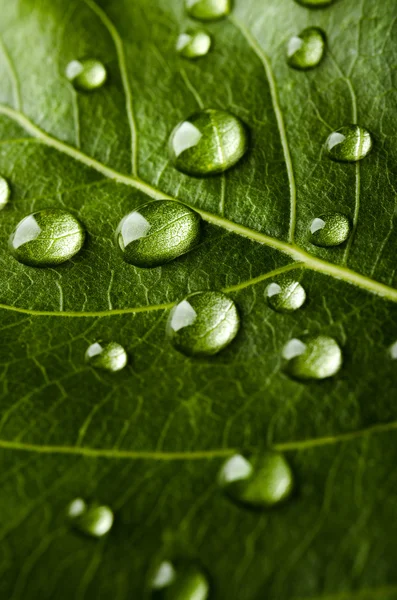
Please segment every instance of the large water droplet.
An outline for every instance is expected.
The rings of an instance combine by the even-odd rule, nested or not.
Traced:
[[[30,266],[40,267],[55,266],[68,260],[78,253],[82,247],[85,239],[85,232],[79,221],[67,211],[60,209],[45,209],[38,212],[33,213],[20,221],[10,238],[9,243],[10,249],[15,258],[20,262]]]
[[[173,308],[170,314],[167,325],[167,334],[175,348],[184,354],[190,356],[209,356],[217,353],[227,346],[235,337],[239,328],[239,317],[236,306],[232,300],[221,292],[206,291],[193,293]]]
[[[203,176],[224,172],[238,162],[246,152],[248,147],[248,137],[246,129],[242,122],[235,116],[225,111],[211,109],[207,109],[193,115],[177,125],[171,134],[169,142],[169,148],[170,158],[174,166],[179,170],[190,175]]]
[[[1,176],[0,177],[0,210],[1,210],[5,207],[9,200],[11,191],[8,183],[6,179]]]
[[[185,5],[189,16],[200,20],[209,21],[222,18],[230,14],[232,6],[232,0],[185,0]]]
[[[310,8],[321,8],[329,6],[335,2],[335,0],[296,0],[297,3],[303,6]]]
[[[240,454],[235,455],[226,461],[219,474],[219,483],[226,494],[235,501],[254,508],[265,508],[273,506],[288,498],[293,488],[293,476],[290,466],[282,454],[274,452],[265,452],[246,457]]]
[[[304,303],[306,299],[306,292],[300,283],[290,279],[284,279],[277,283],[275,281],[267,286],[265,293],[269,306],[278,312],[285,313],[293,312],[301,307]]]
[[[178,53],[182,56],[186,58],[192,59],[201,57],[205,55],[209,52],[211,45],[211,38],[208,33],[202,30],[189,30],[178,37],[176,48]]]
[[[102,537],[109,532],[113,524],[114,518],[113,512],[109,507],[96,504],[90,504],[81,498],[77,498],[68,505],[67,514],[74,528],[87,535],[98,538]]]
[[[102,344],[97,342],[90,345],[86,352],[85,356],[87,363],[96,368],[112,372],[116,372],[122,369],[127,365],[128,358],[126,351],[120,344],[113,342]]]
[[[361,160],[367,156],[371,150],[373,145],[372,137],[369,131],[358,125],[346,125],[331,133],[327,139],[325,145],[326,150],[330,158],[335,161],[342,162],[355,162]]]
[[[315,218],[312,222],[310,228],[310,240],[312,244],[322,247],[330,247],[340,245],[348,239],[352,230],[352,225],[350,219],[345,215],[341,213],[328,213]]]
[[[146,204],[123,218],[117,229],[116,235],[119,246],[123,254],[124,259],[129,263],[142,268],[150,268],[164,264],[192,250],[197,244],[199,240],[201,219],[200,215],[185,205],[178,202],[163,200],[159,200]]]
[[[107,76],[107,72],[103,63],[95,59],[85,59],[83,60],[73,60],[67,65],[65,73],[68,79],[78,91],[92,91],[98,89],[105,83]]]
[[[306,70],[314,68],[319,64],[323,57],[325,49],[325,35],[323,31],[316,27],[311,27],[306,29],[305,29],[297,36],[292,37],[288,42],[287,55],[287,61],[289,66],[299,70]]]
[[[287,362],[285,368],[286,373],[292,377],[301,380],[307,380],[314,379],[321,380],[333,376],[338,372],[342,365],[342,352],[337,342],[332,338],[320,335],[316,337],[309,337],[302,340],[294,338],[289,341],[285,346],[283,350],[283,356]]]
[[[207,578],[201,569],[194,564],[190,563],[182,564],[175,566],[169,561],[164,561],[158,568],[151,581],[152,595],[153,600],[206,600],[209,596],[209,583]]]

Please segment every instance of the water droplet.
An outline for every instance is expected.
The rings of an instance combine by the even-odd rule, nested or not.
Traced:
[[[30,214],[19,222],[9,240],[9,246],[12,253],[19,262],[31,266],[40,267],[55,266],[70,259],[81,250],[85,239],[85,232],[80,222],[67,211],[60,209],[46,209]]]
[[[306,292],[300,283],[290,279],[282,279],[279,283],[273,282],[267,287],[265,293],[269,306],[277,312],[286,313],[293,312],[301,307],[304,303],[306,299]]]
[[[320,29],[316,27],[312,27],[305,29],[297,36],[292,37],[288,42],[287,53],[287,61],[289,66],[299,70],[307,70],[316,67],[322,59],[325,51],[325,33]]]
[[[170,159],[177,169],[189,175],[206,176],[223,172],[230,168],[238,162],[246,152],[248,147],[248,137],[246,129],[242,122],[235,116],[225,111],[208,109],[195,114],[178,124],[171,134],[169,144]]]
[[[397,360],[397,340],[395,343],[391,345],[389,349],[389,353],[391,357],[393,360]]]
[[[295,338],[290,340],[285,346],[283,350],[283,357],[287,362],[285,368],[286,373],[292,377],[301,380],[307,380],[314,379],[321,380],[333,376],[338,372],[342,365],[342,352],[337,342],[332,338],[320,335],[316,337],[310,337],[300,340]]]
[[[67,65],[65,73],[67,78],[78,91],[92,91],[101,87],[105,82],[107,78],[107,72],[103,63],[95,59],[85,59],[83,60],[73,60]]]
[[[335,2],[335,0],[296,0],[297,3],[305,7],[312,8],[321,8],[329,6]]]
[[[89,346],[85,355],[86,361],[93,367],[112,372],[116,372],[122,369],[126,366],[128,359],[126,351],[120,344],[113,342],[107,344],[103,344],[96,342]]]
[[[232,300],[221,292],[214,292],[209,291],[193,293],[172,309],[167,324],[167,334],[175,348],[184,354],[190,356],[209,356],[217,353],[230,344],[237,334],[239,327],[239,317],[236,306]]]
[[[206,600],[209,596],[209,583],[207,578],[201,569],[192,563],[182,564],[177,567],[168,561],[164,561],[160,566],[154,575],[151,582],[152,594],[152,598],[156,600]]]
[[[209,52],[211,45],[211,38],[208,33],[202,30],[189,30],[178,37],[176,48],[177,52],[183,57],[192,59],[204,56]]]
[[[310,240],[312,244],[322,247],[328,247],[340,245],[348,239],[352,230],[352,225],[350,219],[345,215],[341,213],[328,213],[316,218],[312,221],[310,228]]]
[[[232,0],[185,0],[185,5],[189,16],[200,20],[209,21],[222,18],[230,14],[232,6]]]
[[[192,250],[197,244],[199,240],[201,219],[200,215],[185,205],[175,201],[159,200],[141,206],[138,210],[130,213],[122,219],[117,229],[116,235],[119,246],[127,263],[143,268],[149,268],[162,265]]]
[[[81,498],[77,498],[68,505],[67,514],[74,528],[87,535],[98,538],[102,537],[109,532],[113,524],[114,518],[113,512],[109,507],[96,504],[89,504]]]
[[[264,452],[246,457],[240,454],[235,455],[226,461],[219,474],[219,484],[227,495],[236,502],[255,508],[266,508],[276,505],[290,496],[294,483],[291,468],[283,455],[275,452]]]
[[[331,133],[327,139],[325,145],[326,150],[330,158],[335,161],[342,162],[355,162],[361,160],[367,156],[371,150],[373,145],[372,137],[369,131],[358,125],[346,125]]]
[[[6,179],[0,176],[0,210],[1,210],[5,207],[9,200],[11,191],[8,183]]]

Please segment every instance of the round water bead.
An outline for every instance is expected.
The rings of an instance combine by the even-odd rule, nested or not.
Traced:
[[[297,3],[305,7],[310,8],[322,8],[327,7],[334,3],[336,1],[334,0],[296,0]]]
[[[314,337],[309,337],[302,340],[298,339],[291,339],[285,346],[283,350],[283,358],[286,359],[285,372],[292,377],[301,380],[321,380],[333,376],[339,371],[342,365],[342,352],[338,344],[333,338],[321,335]]]
[[[294,481],[291,469],[283,454],[273,452],[264,452],[248,456],[244,456],[240,454],[236,454],[226,461],[219,474],[219,483],[224,492],[233,500],[254,508],[267,508],[278,504],[290,496],[293,489]]]
[[[170,136],[169,145],[170,160],[177,169],[189,175],[206,176],[224,172],[236,164],[248,150],[248,135],[245,127],[239,119],[230,113],[223,110],[207,109],[193,115],[176,126]]]
[[[103,63],[95,59],[85,59],[81,60],[73,60],[67,65],[65,73],[67,78],[78,91],[93,91],[103,86],[107,78],[107,72]]]
[[[361,160],[367,156],[373,147],[373,142],[371,134],[368,130],[358,125],[346,125],[331,133],[324,144],[329,157],[333,160],[339,162],[355,162]]]
[[[193,59],[201,57],[205,55],[209,52],[211,45],[211,38],[209,34],[202,30],[189,30],[179,36],[177,42],[176,49],[179,54],[185,58]]]
[[[314,219],[311,224],[310,229],[310,240],[312,244],[322,247],[330,247],[340,245],[348,239],[352,231],[352,224],[349,218],[345,214],[334,212],[336,213],[328,213]]]
[[[96,368],[112,372],[116,372],[122,369],[126,366],[128,359],[125,349],[119,344],[115,342],[111,342],[106,344],[103,344],[96,342],[91,344],[87,350],[85,356],[87,363]]]
[[[108,533],[113,525],[114,517],[112,510],[108,507],[99,505],[94,503],[90,504],[81,498],[76,498],[68,505],[67,514],[74,528],[83,533],[92,537],[99,538]]]
[[[274,310],[278,312],[285,313],[293,312],[300,308],[304,303],[306,299],[306,292],[302,285],[298,282],[288,278],[284,278],[278,282],[273,282],[267,286],[265,293],[269,306]]]
[[[151,580],[152,596],[153,600],[208,600],[210,587],[207,577],[197,565],[191,563],[181,564],[175,567],[170,561],[163,561]]]
[[[186,9],[189,15],[194,18],[205,21],[213,21],[224,17],[230,14],[232,6],[232,0],[185,0]]]
[[[138,267],[145,268],[150,268],[162,265],[192,250],[199,243],[201,220],[200,215],[182,203],[166,200],[160,200],[151,202],[140,207],[123,218],[118,227],[116,233],[117,242],[122,252],[125,261]]]
[[[80,222],[70,213],[62,209],[55,209],[51,208],[32,213],[19,222],[9,240],[9,247],[14,257],[20,262],[26,265],[40,267],[56,266],[70,259],[80,251],[84,243],[85,237],[85,232]]]
[[[0,177],[0,210],[1,210],[5,207],[9,200],[11,192],[10,189],[9,185],[6,179],[1,176]]]
[[[326,45],[326,40],[325,33],[320,29],[316,27],[310,27],[305,29],[297,36],[292,37],[288,42],[287,53],[287,61],[289,66],[299,70],[308,70],[317,66],[323,58]]]
[[[238,332],[240,321],[236,306],[232,300],[221,292],[206,291],[194,293],[188,296],[171,310],[167,325],[167,335],[176,349],[188,356],[209,356],[217,353],[230,344]]]

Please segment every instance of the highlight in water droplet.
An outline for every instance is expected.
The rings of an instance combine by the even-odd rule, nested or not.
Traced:
[[[285,372],[292,377],[301,380],[306,380],[315,379],[320,380],[334,376],[340,370],[343,361],[342,352],[338,344],[333,338],[321,335],[314,337],[306,337],[302,339],[293,338],[286,344],[283,350],[283,357],[286,361],[285,368]]]
[[[177,40],[176,49],[179,54],[185,58],[194,59],[204,56],[208,53],[211,47],[211,37],[206,31],[200,30],[192,30],[190,29],[180,35]]]
[[[397,360],[397,340],[396,342],[392,344],[389,348],[389,352],[390,356],[393,360]]]
[[[308,70],[317,66],[321,61],[324,55],[326,44],[326,37],[324,32],[320,29],[316,27],[310,27],[305,29],[297,36],[292,37],[288,42],[287,53],[287,61],[289,66],[299,70]]]
[[[283,313],[290,313],[295,311],[302,307],[306,299],[306,292],[302,285],[298,282],[288,278],[279,280],[279,282],[273,282],[267,286],[265,293],[269,306],[275,311]]]
[[[232,0],[185,0],[186,9],[190,17],[205,21],[213,21],[224,17],[231,13],[232,5]]]
[[[4,208],[7,204],[9,200],[11,192],[10,187],[7,181],[4,177],[0,176],[0,210],[3,210]]]
[[[352,224],[349,218],[344,214],[334,212],[336,213],[327,213],[313,219],[310,228],[310,240],[312,244],[322,247],[330,247],[339,245],[345,242],[350,237],[352,230]]]
[[[93,537],[98,538],[102,537],[108,533],[113,525],[114,517],[112,510],[108,506],[103,506],[93,503],[87,503],[83,498],[75,498],[69,505],[67,511],[67,515],[73,527],[80,532]]]
[[[327,139],[325,144],[325,148],[330,158],[335,161],[340,162],[355,162],[363,159],[369,154],[373,147],[373,143],[371,133],[366,129],[358,125],[346,125],[331,133]]]
[[[210,588],[208,579],[200,567],[192,563],[182,563],[178,565],[174,565],[168,561],[164,561],[155,573],[151,580],[152,596],[153,600],[208,600]]]
[[[78,91],[93,91],[103,86],[107,78],[107,72],[103,63],[95,59],[84,59],[80,60],[73,60],[67,65],[65,73],[67,78]]]
[[[85,356],[86,361],[91,366],[103,370],[114,372],[119,371],[125,367],[128,361],[128,357],[124,348],[119,344],[115,342],[111,342],[106,344],[96,342],[91,344],[87,350]]]

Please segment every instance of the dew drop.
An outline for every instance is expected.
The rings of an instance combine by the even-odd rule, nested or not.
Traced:
[[[393,360],[397,360],[397,340],[396,342],[392,344],[389,348],[389,352],[390,356]]]
[[[340,245],[348,239],[352,231],[352,225],[350,219],[344,214],[334,212],[336,213],[328,213],[314,219],[313,220],[310,227],[310,240],[312,244],[322,247],[330,247]]]
[[[202,30],[189,30],[179,36],[177,42],[176,49],[179,54],[185,58],[193,59],[204,56],[209,52],[211,45],[211,38],[209,34]]]
[[[87,350],[85,356],[86,362],[92,367],[112,372],[118,372],[126,366],[128,359],[126,351],[120,344],[113,342],[103,344],[96,342],[91,344]]]
[[[6,179],[1,176],[0,177],[0,210],[4,209],[9,200],[11,191],[8,183]]]
[[[210,21],[222,18],[230,14],[232,6],[232,0],[185,0],[186,9],[190,17],[205,21]]]
[[[320,8],[327,7],[334,3],[336,1],[334,0],[296,0],[297,3],[305,7],[312,8]]]
[[[289,497],[293,489],[294,482],[291,468],[283,455],[275,452],[266,452],[247,456],[237,454],[226,461],[219,474],[219,483],[226,495],[236,502],[258,509],[271,507],[278,504]]]
[[[167,335],[176,349],[188,356],[208,356],[216,354],[230,344],[237,334],[239,327],[239,317],[235,303],[223,293],[219,292],[206,291],[191,294],[171,310],[167,325]]]
[[[289,66],[299,70],[308,70],[318,66],[324,55],[326,42],[325,41],[325,33],[320,29],[316,27],[311,27],[306,29],[305,29],[297,36],[292,37],[288,42],[287,53],[287,61]]]
[[[325,147],[329,157],[333,160],[339,162],[355,162],[361,160],[367,156],[373,147],[372,137],[369,131],[358,125],[346,125],[331,133],[325,142]]]
[[[267,286],[265,293],[269,306],[274,310],[278,312],[285,313],[293,312],[302,307],[306,299],[306,294],[305,290],[301,284],[291,279],[282,279],[279,283],[273,282]]]
[[[162,265],[192,250],[199,243],[201,220],[200,215],[185,205],[175,201],[159,200],[143,205],[137,210],[124,217],[117,228],[116,237],[125,261],[138,267],[145,268],[150,268]]]
[[[81,91],[92,91],[101,87],[105,82],[107,78],[107,72],[103,63],[95,59],[85,59],[83,60],[73,60],[67,65],[65,73],[68,80],[72,83],[76,90]]]
[[[248,137],[246,129],[242,122],[236,117],[228,112],[214,109],[207,109],[193,115],[176,126],[170,136],[169,145],[170,160],[177,169],[189,175],[204,176],[221,173],[235,165],[248,150]]]
[[[67,514],[73,527],[77,530],[92,537],[99,538],[103,536],[109,532],[113,524],[114,518],[113,512],[109,507],[96,504],[90,504],[81,498],[76,498],[68,505]]]
[[[26,265],[40,267],[56,266],[70,259],[80,251],[84,243],[85,237],[85,232],[80,222],[67,211],[60,209],[45,209],[29,215],[19,222],[9,240],[9,247],[14,257],[20,262]]]
[[[191,563],[183,564],[175,567],[170,561],[164,561],[155,573],[151,581],[152,595],[153,600],[207,600],[209,596],[209,591],[210,587],[207,577],[199,567]]]
[[[321,380],[335,375],[340,369],[342,365],[342,352],[338,344],[333,338],[321,335],[316,337],[309,337],[302,340],[294,338],[289,341],[285,346],[283,350],[283,358],[287,361],[285,367],[285,372],[293,378],[301,380],[311,380],[309,379]]]

